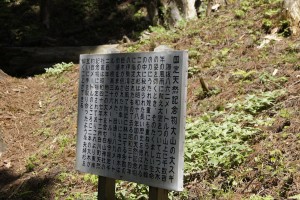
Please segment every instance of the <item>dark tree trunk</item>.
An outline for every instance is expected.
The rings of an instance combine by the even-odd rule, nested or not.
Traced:
[[[160,1],[158,0],[146,0],[146,3],[148,15],[149,21],[150,21],[152,25],[157,25],[161,23],[159,19],[159,11],[160,3],[159,5]]]
[[[183,19],[189,19],[196,18],[197,16],[195,5],[195,0],[146,0],[148,15],[149,19],[153,25],[168,25],[172,26],[176,25],[179,20]]]
[[[42,24],[48,29],[50,29],[50,1],[52,0],[40,0],[40,19]]]

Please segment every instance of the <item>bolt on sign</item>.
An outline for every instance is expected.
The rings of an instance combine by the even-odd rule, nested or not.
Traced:
[[[80,55],[80,72],[78,106],[78,126],[77,141],[76,168],[80,171],[111,178],[135,182],[169,190],[182,191],[183,187],[184,141],[186,106],[188,55],[187,51],[167,51],[163,52],[127,53]]]

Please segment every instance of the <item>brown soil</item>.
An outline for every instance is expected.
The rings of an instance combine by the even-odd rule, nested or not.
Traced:
[[[0,80],[0,131],[3,142],[7,145],[7,149],[0,158],[0,198],[6,199],[7,198],[17,199],[21,191],[26,191],[30,194],[20,195],[28,199],[40,199],[50,192],[46,187],[53,185],[53,178],[63,170],[60,165],[61,163],[66,168],[72,170],[74,162],[75,150],[75,143],[70,144],[73,148],[64,152],[62,157],[58,157],[53,163],[51,158],[46,157],[39,160],[39,164],[35,166],[34,173],[28,164],[30,156],[37,154],[47,146],[49,150],[54,153],[59,150],[57,142],[57,137],[65,131],[72,137],[75,137],[76,106],[77,82],[77,66],[72,72],[68,74],[63,78],[62,82],[68,80],[68,84],[60,83],[61,88],[57,88],[56,78],[45,79],[41,77],[35,78],[19,79],[6,76]],[[61,113],[57,116],[56,108],[63,109]],[[33,191],[37,195],[31,197]],[[50,116],[48,114],[52,112]],[[44,169],[50,169],[49,171]]]

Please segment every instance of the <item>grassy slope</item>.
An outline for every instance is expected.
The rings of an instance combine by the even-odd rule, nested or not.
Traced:
[[[245,198],[260,199],[257,195],[285,199],[290,196],[300,194],[300,156],[299,145],[300,141],[299,96],[300,55],[299,40],[294,36],[271,42],[262,49],[256,47],[262,42],[265,34],[262,25],[266,10],[275,9],[277,5],[251,3],[243,6],[245,15],[236,14],[237,8],[232,7],[213,14],[210,18],[180,24],[176,29],[168,31],[159,27],[152,27],[149,39],[142,39],[137,43],[124,46],[124,51],[150,51],[159,44],[165,44],[175,49],[188,49],[190,57],[189,66],[190,77],[188,87],[188,127],[186,143],[186,162],[185,193],[173,194],[173,198],[182,199],[188,198],[217,199],[238,199]],[[2,113],[9,113],[13,116],[0,122],[5,141],[15,141],[12,146],[4,156],[5,162],[13,162],[12,167],[0,166],[12,179],[1,190],[0,197],[46,199],[77,199],[92,198],[96,190],[97,180],[95,176],[79,173],[74,170],[75,150],[78,65],[57,76],[41,76],[31,79],[7,79],[0,83],[7,89],[0,93]],[[132,184],[117,183],[123,186],[118,196],[127,195],[126,199],[134,199],[145,192],[145,187]],[[205,94],[200,85],[200,76],[210,88],[211,93]],[[201,137],[207,137],[209,143],[201,143]],[[214,147],[210,144],[219,144],[221,153]],[[9,102],[15,104],[14,108],[9,107]],[[275,69],[279,70],[276,75],[272,75]],[[19,124],[31,124],[23,127]],[[15,92],[17,87],[22,92]],[[252,100],[248,95],[254,95]],[[240,127],[239,131],[233,128]]]

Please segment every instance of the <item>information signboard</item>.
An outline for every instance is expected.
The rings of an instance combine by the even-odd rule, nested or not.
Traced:
[[[95,174],[106,177],[141,183],[151,186],[171,190],[181,191],[183,187],[184,140],[185,124],[187,80],[188,56],[187,51],[166,51],[164,52],[127,53],[103,54],[80,55],[80,72],[78,106],[78,126],[77,139],[76,168],[80,171]]]

